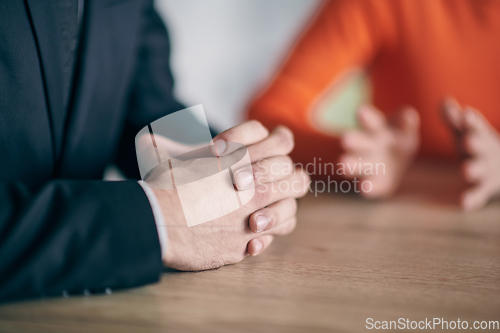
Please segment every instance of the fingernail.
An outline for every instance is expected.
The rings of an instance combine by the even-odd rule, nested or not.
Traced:
[[[213,153],[217,156],[221,156],[221,154],[223,154],[227,147],[226,141],[222,139],[218,139],[214,141],[212,146],[210,147]]]
[[[250,255],[254,256],[258,255],[263,249],[263,243],[260,241],[254,241],[254,250],[252,254]]]
[[[248,171],[244,170],[237,172],[234,177],[237,188],[240,190],[246,189],[248,187],[253,183],[254,178],[252,173]]]
[[[267,227],[269,223],[269,219],[266,217],[262,215],[258,215],[255,220],[256,224],[256,232],[260,232],[264,231]]]

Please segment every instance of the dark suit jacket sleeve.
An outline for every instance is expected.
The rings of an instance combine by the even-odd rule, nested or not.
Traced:
[[[143,190],[135,181],[120,182],[51,180],[35,187],[6,179],[0,182],[0,301],[24,298],[67,294],[80,294],[84,292],[102,292],[108,288],[113,289],[137,286],[157,281],[162,270],[161,251],[151,207]],[[120,150],[127,151],[119,156],[129,174],[137,173],[137,163],[135,159],[134,138],[138,130],[148,123],[168,113],[183,108],[172,96],[173,82],[168,63],[169,45],[165,27],[154,10],[151,1],[142,14],[141,43],[136,55],[136,73],[134,81],[130,86],[130,106],[127,123]]]
[[[170,42],[167,30],[162,20],[154,9],[152,1],[143,14],[144,19],[142,29],[141,42],[138,53],[135,79],[131,94],[129,111],[117,157],[115,162],[128,178],[140,179],[135,152],[135,135],[146,125],[168,114],[184,109],[184,105],[178,102],[173,95],[174,81],[169,64],[170,56]],[[218,133],[211,126],[210,131],[213,137]]]
[[[45,296],[101,292],[109,289],[132,287],[157,281],[162,269],[160,245],[150,205],[141,187],[135,181],[117,182],[53,180],[34,191],[19,183],[0,183],[0,301]]]
[[[135,135],[146,125],[168,114],[186,108],[181,103],[177,102],[173,95],[174,80],[170,68],[170,41],[165,25],[153,7],[152,1],[143,14],[140,42],[138,50],[134,82],[131,90],[128,114],[118,152],[116,163],[128,178],[140,179],[135,150]]]

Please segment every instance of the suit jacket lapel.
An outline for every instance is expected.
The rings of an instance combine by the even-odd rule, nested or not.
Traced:
[[[79,56],[74,78],[73,96],[71,97],[69,111],[67,115],[61,160],[61,177],[97,178],[103,175],[98,174],[110,160],[109,149],[116,144],[118,127],[125,115],[120,113],[126,106],[127,101],[123,99],[125,93],[129,88],[128,83],[132,65],[131,59],[136,43],[138,28],[137,19],[140,15],[141,1],[123,1],[85,0],[85,12],[81,31]]]
[[[59,32],[57,28],[55,15],[46,4],[44,1],[34,0],[27,0],[27,3],[33,26],[39,54],[41,59],[43,79],[44,81],[51,127],[54,156],[59,156],[61,150],[64,122],[64,112],[62,100],[63,86],[61,68],[60,64],[62,60],[61,53],[61,46],[59,40]]]

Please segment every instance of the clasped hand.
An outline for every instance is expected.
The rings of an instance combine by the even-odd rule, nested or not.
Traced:
[[[224,216],[196,226],[187,227],[179,198],[175,189],[153,189],[162,209],[167,229],[168,241],[164,263],[169,267],[181,270],[200,270],[216,268],[228,264],[239,262],[249,255],[257,255],[267,248],[276,236],[289,234],[295,227],[297,206],[296,199],[306,194],[309,183],[309,176],[300,169],[295,169],[289,154],[294,146],[293,134],[288,128],[279,126],[270,133],[262,124],[256,121],[248,121],[216,136],[213,140],[213,153],[220,156],[230,153],[228,142],[240,143],[247,146],[252,166],[245,167],[234,172],[234,183],[236,191],[247,191],[249,184],[253,183],[254,196],[246,205]],[[268,186],[274,184],[285,186]]]

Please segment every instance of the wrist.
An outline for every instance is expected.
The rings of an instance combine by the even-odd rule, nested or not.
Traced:
[[[161,227],[165,230],[166,238],[165,244],[166,244],[164,252],[162,249],[162,261],[166,266],[170,266],[171,258],[175,257],[175,248],[171,239],[176,237],[173,235],[177,230],[172,230],[177,227],[186,226],[181,204],[176,191],[172,189],[151,189],[152,193],[154,193],[163,216],[163,224]]]
[[[141,186],[145,193],[147,197],[151,207],[157,231],[159,241],[161,249],[161,256],[163,262],[167,254],[168,240],[168,236],[165,217],[166,215],[162,207],[160,199],[153,189],[146,183],[142,181],[138,181],[139,185]]]

